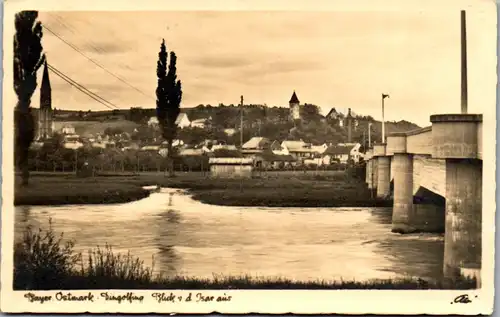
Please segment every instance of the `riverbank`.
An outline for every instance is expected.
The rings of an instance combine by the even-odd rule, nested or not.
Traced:
[[[16,185],[14,197],[14,205],[54,205],[77,204],[103,204],[124,203],[133,201],[148,197],[150,192],[135,184],[108,182],[103,182],[97,179],[93,180],[83,181],[77,179],[61,177],[51,177],[47,178],[37,177],[33,177],[30,182],[29,186],[23,187]]]
[[[236,276],[228,276],[214,275],[212,279],[189,276],[173,276],[169,277],[153,274],[153,269],[145,266],[143,262],[129,253],[125,255],[114,253],[111,247],[97,248],[89,251],[85,261],[80,253],[73,252],[74,241],[62,242],[62,236],[54,232],[49,226],[49,230],[37,231],[28,228],[25,232],[22,241],[14,246],[14,290],[89,289],[223,289],[358,289],[389,289],[393,290],[424,289],[475,289],[475,281],[471,279],[464,279],[451,284],[441,281],[431,282],[411,277],[392,279],[380,279],[365,281],[327,280],[305,281],[298,281],[283,277],[261,277],[248,275]]]
[[[118,203],[127,202],[147,197],[150,193],[141,186],[157,185],[163,187],[186,189],[195,199],[207,204],[233,206],[305,207],[371,207],[392,206],[392,201],[373,199],[369,190],[363,181],[349,177],[343,172],[330,171],[323,173],[291,173],[256,174],[252,179],[212,179],[201,173],[180,173],[174,178],[165,177],[162,173],[155,173],[125,176],[114,175],[89,178],[78,178],[72,175],[34,174],[28,187],[16,186],[15,195],[15,205],[49,205],[72,204]]]

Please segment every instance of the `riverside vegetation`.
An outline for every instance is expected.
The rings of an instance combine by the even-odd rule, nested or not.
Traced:
[[[111,246],[89,250],[85,261],[82,254],[74,251],[74,241],[64,241],[63,234],[58,234],[52,229],[50,219],[48,230],[38,230],[28,227],[23,234],[22,240],[14,246],[14,290],[89,289],[446,289],[442,281],[432,282],[410,277],[398,279],[373,280],[364,282],[339,280],[296,281],[283,277],[254,277],[249,275],[237,276],[228,276],[214,275],[212,279],[183,276],[165,276],[153,273],[153,269],[145,266],[143,262],[129,253],[125,255],[113,253]],[[476,285],[473,279],[465,279],[453,284],[453,289],[473,289]]]

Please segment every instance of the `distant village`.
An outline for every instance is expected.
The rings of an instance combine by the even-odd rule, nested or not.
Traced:
[[[313,111],[314,120],[338,134],[340,138],[338,142],[328,142],[316,143],[297,137],[289,138],[301,128],[309,107],[314,110],[314,106],[301,103],[295,91],[293,91],[288,108],[280,108],[278,118],[270,123],[275,135],[282,135],[282,138],[272,138],[260,135],[261,126],[257,126],[253,123],[262,121],[243,118],[243,138],[239,137],[241,127],[237,123],[239,118],[231,123],[218,122],[218,128],[222,127],[222,134],[216,135],[209,133],[213,130],[214,120],[210,115],[191,117],[188,112],[182,111],[177,118],[178,138],[173,141],[173,149],[177,158],[216,157],[243,157],[249,159],[255,168],[280,169],[303,167],[326,167],[339,164],[358,163],[364,159],[364,150],[368,144],[372,118],[358,116],[348,108],[347,115],[332,108],[325,117]],[[97,119],[92,119],[92,112],[75,111],[71,112],[53,109],[51,103],[51,90],[48,72],[46,68],[42,77],[40,109],[33,109],[37,124],[35,141],[32,145],[32,150],[37,151],[54,142],[55,137],[60,147],[67,150],[92,152],[101,156],[113,156],[116,161],[121,161],[121,169],[126,169],[124,161],[131,152],[136,155],[147,154],[149,161],[155,161],[154,166],[161,166],[161,159],[167,157],[167,142],[162,139],[158,120],[154,112],[139,120],[133,121],[124,114],[114,110]],[[145,109],[132,109],[128,112],[131,117],[133,111],[142,111],[143,117]],[[320,129],[313,125],[313,134]],[[254,132],[258,135],[249,134],[249,128]],[[229,109],[239,109],[231,105]],[[199,137],[192,137],[193,133]],[[360,122],[364,124],[361,129]]]
[[[180,139],[174,140],[173,146],[178,156],[209,156],[229,155],[233,152],[237,152],[244,156],[253,160],[255,167],[276,168],[274,169],[307,165],[322,166],[334,164],[346,164],[350,161],[356,163],[363,159],[362,144],[355,142],[350,142],[335,144],[314,144],[299,140],[272,140],[265,137],[254,136],[244,142],[242,146],[215,139],[206,139],[196,144],[189,144]],[[121,131],[113,134],[113,128],[107,128],[107,131],[92,131],[84,128],[92,125],[93,121],[64,121],[64,117],[56,117],[51,107],[42,107],[35,113],[38,121],[36,142],[33,143],[33,149],[41,148],[45,142],[57,134],[61,136],[61,140],[63,148],[75,150],[86,148],[111,149],[123,151],[139,151],[152,153],[163,157],[167,157],[167,142],[161,140],[159,123],[156,116],[151,116],[143,127],[138,126],[129,132]],[[209,129],[211,124],[211,117],[191,120],[186,113],[181,112],[176,121],[179,130],[188,129]],[[348,130],[349,138],[352,130],[356,129],[357,123],[350,110],[347,116],[332,109],[326,117],[337,121],[339,126]],[[290,120],[300,120],[300,103],[295,91],[290,100]],[[140,129],[147,129],[153,135],[158,136],[147,142],[142,142],[133,136],[140,133]],[[229,136],[236,134],[238,129],[229,127],[223,130]],[[106,118],[111,122],[118,122],[124,119],[118,115]],[[79,126],[83,134],[77,132]]]

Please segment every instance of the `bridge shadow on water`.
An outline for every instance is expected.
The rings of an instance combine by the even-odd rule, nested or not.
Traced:
[[[390,261],[393,265],[389,268],[381,268],[381,270],[395,273],[406,276],[418,277],[423,279],[435,281],[443,279],[444,241],[444,235],[431,233],[400,234],[390,232],[390,226],[392,223],[392,208],[374,208],[371,213],[374,221],[388,226],[387,234],[384,237],[376,241],[377,244],[376,253]],[[421,274],[426,271],[425,275]]]

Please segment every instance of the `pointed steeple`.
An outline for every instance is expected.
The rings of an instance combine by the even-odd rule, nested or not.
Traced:
[[[46,108],[51,109],[51,88],[48,69],[47,63],[47,59],[45,59],[44,68],[41,86],[40,89],[40,108],[42,109]]]
[[[289,102],[291,104],[298,104],[300,103],[299,99],[298,99],[295,91],[294,91],[292,96]]]

